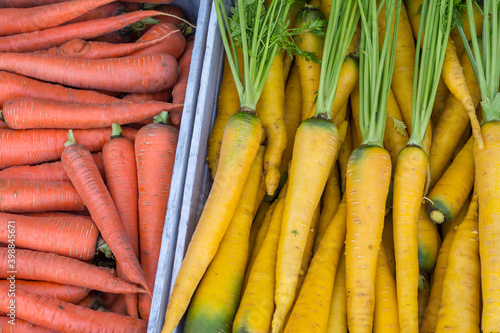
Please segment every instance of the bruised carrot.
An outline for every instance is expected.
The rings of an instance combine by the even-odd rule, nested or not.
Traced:
[[[121,265],[127,278],[131,281],[142,285],[150,294],[150,290],[145,279],[145,275],[134,252],[130,242],[126,236],[113,200],[100,175],[88,149],[83,145],[75,143],[70,130],[69,139],[61,156],[62,164],[73,184],[85,203],[102,236],[115,256],[117,263]]]
[[[180,58],[179,57],[178,65],[180,69],[176,84],[175,85],[172,90],[173,104],[182,104],[184,103],[188,80],[192,55],[194,44],[194,39],[187,42],[184,52]],[[180,125],[182,113],[181,107],[171,111],[170,122],[171,120],[172,124],[177,126]]]
[[[81,129],[109,127],[114,123],[121,125],[136,122],[159,115],[162,111],[170,111],[174,106],[169,103],[150,101],[141,102],[123,101],[115,103],[105,104],[88,104],[53,101],[25,97],[21,97],[6,102],[1,113],[2,118],[6,121],[10,128],[17,129],[44,128],[52,128]]]
[[[0,331],[4,333],[56,333],[57,331],[35,325],[25,320],[17,318],[13,321],[9,317],[5,316],[0,316]]]
[[[75,23],[22,34],[18,34],[0,37],[0,52],[19,52],[34,51],[42,49],[47,49],[52,47],[61,45],[69,40],[77,38],[84,39],[88,39],[118,30],[143,19],[158,15],[167,15],[153,10],[139,11],[102,19]]]
[[[13,282],[10,280],[0,280],[0,285],[9,285],[9,287],[11,283],[14,283],[16,287],[20,287],[28,291],[41,295],[52,297],[65,302],[72,303],[77,303],[86,298],[89,293],[90,289],[86,288],[69,285],[50,282],[38,281],[32,281],[17,279]]]
[[[87,59],[69,58],[42,54],[0,53],[0,69],[42,80],[87,89],[101,89],[109,91],[126,92],[157,92],[173,86],[177,78],[177,62],[175,58],[166,54],[156,54],[130,57],[99,59]]]
[[[0,71],[0,107],[8,100],[20,97],[27,97],[42,98],[50,100],[54,100],[85,103],[102,103],[119,102],[117,98],[89,90],[75,89],[45,82],[8,72]]]
[[[16,290],[16,316],[22,319],[29,320],[35,324],[44,327],[66,332],[102,332],[103,330],[121,332],[146,332],[147,324],[145,321],[115,314],[110,312],[95,311],[49,297],[29,292],[21,288]],[[8,288],[1,286],[0,306],[0,310],[7,311],[11,299],[8,295]],[[33,311],[34,307],[38,311]]]
[[[111,2],[114,0],[79,0],[75,1],[69,1],[59,4],[54,4],[43,6],[27,8],[0,8],[0,36],[11,35],[45,29],[57,26],[63,23],[79,16],[91,10]]]
[[[0,211],[5,212],[28,212],[51,211],[62,210],[60,211],[85,210],[84,203],[73,186],[70,182],[56,182],[30,181],[15,179],[0,179]]]
[[[124,281],[114,276],[109,269],[102,268],[68,257],[55,254],[21,249],[15,249],[15,261],[14,266],[9,261],[8,252],[9,248],[0,248],[0,278],[7,278],[12,276],[14,268],[16,279],[34,280],[51,282],[76,286],[113,293],[133,293],[144,292],[143,289],[135,285]]]
[[[138,191],[138,203],[140,254],[140,261],[145,273],[149,288],[153,290],[159,258],[162,235],[167,207],[174,164],[178,135],[178,131],[174,128],[166,125],[167,119],[161,116],[157,118],[158,123],[149,124],[140,129],[135,141],[135,158],[137,171]],[[146,295],[140,297],[139,310],[142,318],[148,318],[151,304],[151,298]],[[166,112],[161,114],[166,117]]]
[[[0,213],[0,241],[8,243],[10,235],[15,234],[16,238],[16,246],[23,248],[59,254],[85,261],[93,259],[96,248],[99,232],[93,222],[85,218],[77,217],[40,217],[17,215],[4,213]]]
[[[158,53],[163,53],[172,55],[176,59],[180,57],[183,53],[186,45],[186,39],[178,27],[173,24],[165,22],[160,22],[152,27],[138,39],[136,43],[145,43],[151,40],[156,40],[161,38],[160,42],[129,54],[130,56],[143,55]]]
[[[64,144],[67,140],[67,130],[59,129],[9,130],[11,129],[2,129],[0,132],[0,169],[16,165],[35,164],[60,159],[62,151],[64,150]],[[100,128],[96,129],[74,130],[73,132],[76,140],[87,147],[91,151],[97,151],[101,150],[105,142],[110,140],[111,128]],[[137,132],[135,129],[123,127],[123,135],[128,138],[134,139]]]

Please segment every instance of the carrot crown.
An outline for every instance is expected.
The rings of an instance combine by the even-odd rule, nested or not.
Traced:
[[[500,121],[500,99],[499,95],[500,77],[500,65],[498,61],[500,54],[500,33],[499,4],[497,0],[484,0],[482,5],[483,21],[483,33],[481,39],[482,43],[480,48],[480,39],[477,35],[474,23],[473,6],[479,6],[475,1],[467,0],[466,3],[470,26],[472,51],[461,26],[457,23],[457,27],[470,59],[478,81],[481,95],[481,104],[483,112],[483,118],[484,122],[495,121]]]
[[[307,52],[300,51],[292,40],[292,35],[299,34],[300,30],[287,28],[289,21],[287,17],[290,6],[295,1],[289,0],[272,1],[266,10],[264,0],[238,1],[235,7],[231,8],[231,17],[229,17],[222,0],[215,0],[214,3],[221,33],[227,28],[230,38],[225,33],[221,34],[223,43],[231,70],[233,74],[240,101],[240,106],[254,111],[263,88],[274,58],[279,49],[285,49],[291,54],[300,54],[307,57]],[[309,29],[320,31],[325,22],[313,21],[307,26],[300,29]],[[236,46],[241,47],[243,56],[243,66],[244,76],[240,72]]]
[[[68,140],[65,144],[65,147],[67,147],[71,145],[76,144],[76,142],[73,131],[71,130],[69,130],[67,136],[68,136]]]
[[[319,86],[316,104],[316,109],[315,116],[330,120],[332,117],[332,108],[336,94],[337,86],[340,73],[350,42],[353,37],[359,18],[359,14],[355,0],[346,0],[342,1],[333,1],[330,8],[330,12],[326,34]]]
[[[393,73],[397,35],[401,8],[401,0],[382,0],[378,2],[370,0],[357,0],[361,18],[361,25],[360,58],[359,88],[360,94],[360,127],[363,139],[362,145],[375,145],[383,147],[383,140],[385,129],[387,100]],[[380,49],[377,18],[379,10],[385,5],[385,13],[386,27],[390,27],[395,13],[393,34],[389,33],[390,29],[385,33],[382,48]]]
[[[407,144],[422,147],[425,134],[432,110],[446,52],[446,47],[450,33],[453,19],[453,15],[454,0],[424,0],[421,9],[421,23],[419,29],[416,45],[423,45],[421,52],[416,52],[415,63],[415,73],[413,87],[412,114],[412,133]]]

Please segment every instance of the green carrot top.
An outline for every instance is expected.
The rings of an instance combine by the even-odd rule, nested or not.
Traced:
[[[471,37],[472,51],[460,24],[456,24],[477,77],[481,95],[481,104],[483,112],[483,122],[496,121],[500,121],[500,99],[499,95],[500,81],[500,64],[498,60],[500,53],[500,25],[499,14],[500,6],[498,0],[483,0],[482,7],[474,1],[467,0],[466,4],[471,33]],[[482,37],[478,37],[475,29],[473,9],[475,5],[481,8],[483,16],[483,32]]]
[[[356,0],[346,0],[342,1],[333,1],[331,5],[330,12],[326,34],[317,99],[315,117],[319,117],[330,120],[332,119],[332,108],[336,94],[337,87],[341,69],[350,43],[353,37],[359,18],[359,13],[357,10]]]
[[[424,0],[421,9],[421,22],[419,29],[416,45],[422,45],[422,52],[416,52],[415,63],[415,73],[413,87],[412,114],[412,133],[407,144],[422,147],[424,138],[433,108],[436,93],[446,52],[446,47],[452,26],[453,16],[454,0]]]
[[[401,0],[380,0],[379,2],[370,0],[357,0],[360,13],[362,28],[360,46],[360,66],[359,83],[360,99],[359,122],[363,139],[362,144],[369,145],[375,145],[383,147],[383,139],[385,130],[387,101],[393,73],[397,35],[401,8]],[[386,16],[385,14],[386,27],[392,27],[392,19],[395,13],[393,33],[386,32],[381,49],[379,42],[379,35],[377,17],[383,6],[385,6]]]

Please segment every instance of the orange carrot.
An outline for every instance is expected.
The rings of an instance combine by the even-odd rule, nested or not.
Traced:
[[[115,314],[110,312],[95,311],[49,297],[29,292],[21,288],[17,288],[15,295],[15,303],[16,317],[32,322],[37,325],[65,332],[131,332],[146,332],[147,324],[145,321]],[[2,286],[0,289],[0,310],[6,311],[11,303],[12,298],[8,296],[8,288]]]
[[[30,181],[11,179],[0,179],[0,211],[5,212],[28,212],[51,211],[60,211],[85,210],[84,203],[73,186],[70,182],[56,182]]]
[[[158,53],[164,53],[172,55],[177,59],[183,54],[186,44],[186,39],[178,27],[172,23],[160,22],[152,27],[137,40],[137,43],[144,43],[151,40],[155,40],[159,38],[165,38],[160,42],[137,51],[131,54],[131,56]]]
[[[75,303],[79,302],[88,296],[90,289],[69,285],[50,282],[38,281],[32,281],[16,279],[15,282],[15,286],[21,287],[26,290],[37,294],[56,298],[56,299],[70,303]],[[0,280],[0,285],[5,286],[10,286],[11,282],[10,280]]]
[[[68,257],[50,253],[20,249],[15,249],[15,264],[9,256],[9,248],[0,248],[0,278],[9,278],[13,275],[18,279],[44,281],[76,286],[113,293],[133,293],[144,292],[144,290],[136,285],[124,281],[114,276],[109,269],[99,267]]]
[[[100,175],[88,149],[84,146],[80,144],[76,144],[71,131],[68,135],[69,139],[61,156],[63,166],[76,189],[82,198],[99,230],[103,238],[106,242],[114,255],[118,264],[122,267],[125,274],[130,281],[140,284],[150,293],[150,290],[145,279],[145,275],[134,252],[131,244],[126,235],[113,200]]]
[[[141,264],[145,272],[149,288],[153,290],[158,262],[163,230],[169,195],[178,137],[178,132],[175,128],[164,125],[167,119],[159,117],[159,121],[164,123],[156,123],[147,125],[140,129],[135,141],[135,149],[137,168],[137,175],[139,190],[139,228],[140,254]],[[142,318],[148,318],[151,304],[151,299],[148,295],[140,296],[139,310]]]
[[[75,304],[77,305],[85,308],[92,309],[96,309],[102,306],[102,300],[99,292],[91,291],[85,298]]]
[[[133,11],[129,9],[119,2],[115,1],[108,4],[101,6],[89,11],[84,14],[77,17],[76,18],[66,22],[63,24],[69,24],[86,21],[105,18],[114,16]],[[140,9],[135,9],[138,10]]]
[[[172,88],[169,88],[156,93],[129,93],[122,97],[122,100],[139,102],[146,101],[157,101],[164,102],[169,101],[172,97]],[[179,79],[178,77],[178,81],[179,83]]]
[[[0,71],[0,108],[7,100],[19,97],[31,97],[62,101],[86,103],[106,103],[120,101],[117,98],[89,90],[75,89],[40,81],[12,73]]]
[[[194,43],[194,39],[187,42],[185,51],[180,58],[178,63],[180,70],[177,82],[174,87],[172,92],[173,100],[173,104],[183,104],[184,102],[187,86],[192,54]],[[171,112],[171,120],[172,124],[176,125],[180,125],[182,114],[182,110],[183,109],[179,108]]]
[[[59,129],[9,130],[11,129],[0,129],[0,169],[16,165],[35,164],[59,159],[64,148],[64,144],[67,139],[67,130]],[[87,147],[91,151],[96,151],[101,150],[105,142],[110,139],[111,128],[102,128],[98,129],[74,130],[73,132],[76,140]],[[123,133],[126,138],[134,139],[138,130],[123,127]]]
[[[170,111],[174,106],[169,103],[151,101],[141,102],[123,101],[115,103],[105,104],[87,104],[44,100],[27,97],[20,97],[6,102],[1,113],[2,117],[10,128],[17,129],[42,128],[60,128],[73,129],[78,128],[83,129],[108,127],[115,123],[122,125],[139,121],[156,116],[162,111]]]
[[[136,258],[139,258],[139,246],[138,207],[138,195],[137,172],[135,161],[134,142],[121,136],[121,127],[113,125],[112,139],[105,144],[103,148],[103,159],[106,173],[107,185],[121,221],[125,233],[133,248]],[[138,300],[136,295],[125,295],[122,301],[127,305],[126,310],[131,317],[138,318]],[[124,273],[121,265],[117,265],[117,271],[120,278],[125,279]]]
[[[24,8],[0,8],[0,36],[10,35],[29,32],[46,29],[60,25],[89,11],[105,4],[112,2],[113,0],[76,0],[55,4],[36,7]]]
[[[54,253],[85,261],[93,258],[96,251],[96,246],[99,234],[96,225],[90,220],[86,218],[76,216],[62,217],[39,217],[0,213],[0,241],[8,243],[11,238],[15,236],[15,242],[16,246],[23,248],[40,251]]]
[[[160,16],[152,17],[155,19],[165,22],[171,23],[177,25],[181,24],[182,21],[179,19],[186,19],[186,16],[183,10],[179,7],[173,4],[168,4],[164,5],[161,5],[157,7],[155,7],[155,10],[159,11],[173,15],[174,16]]]
[[[102,19],[80,22],[37,31],[0,37],[0,52],[22,52],[39,50],[61,45],[69,40],[77,38],[85,39],[89,39],[111,32],[121,29],[129,25],[146,18],[159,15],[165,15],[167,14],[152,10],[134,12]]]
[[[0,178],[21,179],[31,181],[41,181],[64,182],[69,182],[70,180],[63,168],[61,161],[55,161],[57,162],[45,163],[32,166],[31,165],[13,166],[0,171]],[[104,170],[104,165],[102,159],[102,154],[100,152],[92,154],[100,173],[103,178],[105,177]]]
[[[120,92],[157,92],[173,86],[177,79],[177,62],[175,58],[166,54],[157,54],[119,58],[97,59],[86,59],[70,58],[41,54],[15,53],[0,53],[0,69],[42,80],[87,89],[99,89]]]
[[[63,2],[68,0],[0,0],[0,8],[23,8],[39,6]]]
[[[4,316],[0,316],[0,332],[5,333],[57,333],[57,331],[35,325],[27,321],[17,318],[15,320],[15,325],[12,324],[12,320],[8,317]]]

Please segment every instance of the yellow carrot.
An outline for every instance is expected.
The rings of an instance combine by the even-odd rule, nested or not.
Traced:
[[[335,214],[338,206],[342,198],[342,191],[340,187],[339,173],[338,169],[336,165],[334,165],[333,170],[327,182],[323,196],[322,202],[323,202],[315,239],[314,244],[314,252],[316,252],[322,237],[329,223]]]
[[[330,313],[329,313],[327,326],[325,332],[328,333],[347,333],[347,306],[346,299],[345,276],[345,254],[344,249],[342,249],[335,277],[330,308]]]
[[[394,238],[393,235],[393,224],[392,211],[385,215],[384,226],[382,240],[382,244],[383,244],[388,265],[392,273],[395,277],[396,272],[395,265]]]

